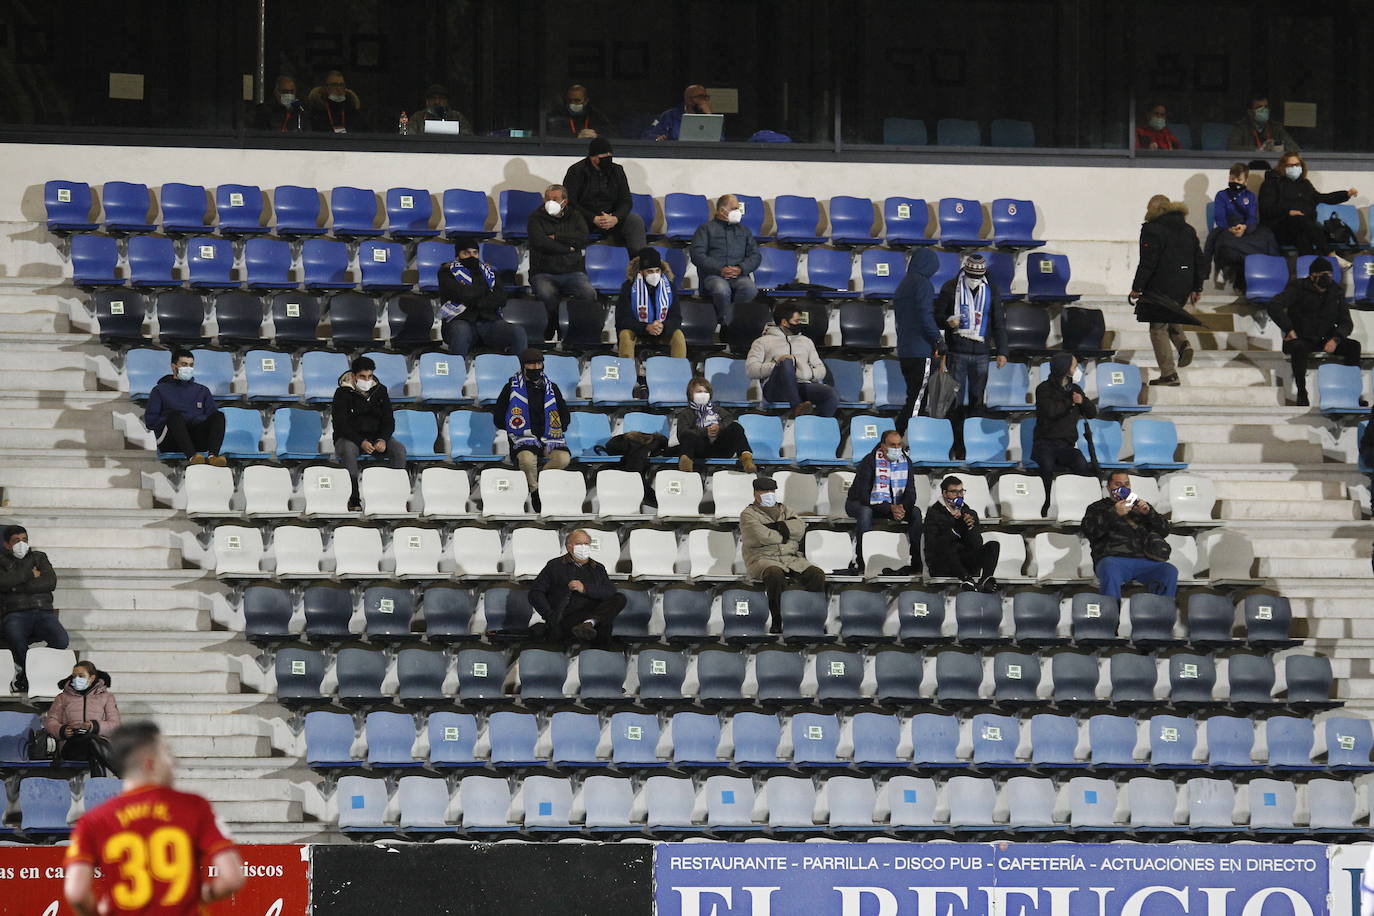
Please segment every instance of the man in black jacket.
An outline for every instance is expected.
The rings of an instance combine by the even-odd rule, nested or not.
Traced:
[[[0,613],[5,641],[10,650],[16,671],[10,689],[12,694],[25,694],[29,688],[25,668],[28,647],[34,642],[44,642],[49,648],[66,649],[69,643],[68,635],[59,621],[54,607],[53,596],[57,582],[55,573],[45,553],[30,549],[27,530],[19,525],[9,525],[0,530]]]
[[[1269,316],[1284,334],[1283,353],[1290,355],[1298,406],[1309,406],[1306,378],[1308,357],[1310,353],[1321,352],[1339,359],[1346,365],[1358,365],[1361,353],[1360,343],[1350,337],[1353,325],[1341,286],[1333,281],[1333,267],[1326,258],[1317,257],[1312,260],[1307,278],[1294,278],[1268,305]]]
[[[540,457],[545,458],[545,467],[551,470],[565,469],[572,460],[566,439],[570,416],[564,397],[556,384],[544,374],[544,355],[539,351],[529,347],[519,356],[523,367],[503,387],[493,408],[495,423],[508,434],[511,455],[526,477],[534,512],[542,511],[541,499],[538,490]]]
[[[298,97],[296,83],[291,76],[280,76],[276,79],[272,96],[255,107],[249,125],[252,130],[279,132],[306,132],[312,129],[309,116],[306,111],[304,102]]]
[[[1037,387],[1035,392],[1036,418],[1031,458],[1037,466],[1044,481],[1046,501],[1041,514],[1047,513],[1049,496],[1055,476],[1062,473],[1093,476],[1092,468],[1077,447],[1078,419],[1090,419],[1096,417],[1096,406],[1072,379],[1078,364],[1072,353],[1058,353],[1050,361],[1050,376]]]
[[[641,217],[632,211],[633,199],[623,167],[613,162],[613,152],[611,142],[602,136],[590,141],[587,156],[568,168],[563,182],[570,205],[581,214],[588,226],[602,232],[612,241],[625,247],[632,257],[645,247],[647,229]]]
[[[1139,243],[1140,257],[1130,296],[1133,303],[1146,293],[1162,296],[1181,309],[1184,304],[1194,304],[1200,296],[1204,277],[1207,272],[1206,261],[1195,231],[1186,221],[1187,205],[1170,201],[1166,195],[1155,195],[1148,203]],[[1180,383],[1176,368],[1188,366],[1193,358],[1193,350],[1177,323],[1149,321],[1150,336],[1160,376],[1150,381],[1150,385],[1176,386]]]
[[[591,139],[610,136],[612,132],[609,117],[597,107],[590,102],[587,88],[579,83],[568,87],[561,102],[546,114],[546,136],[550,139]]]
[[[674,291],[672,273],[663,262],[657,249],[645,246],[629,264],[629,275],[621,288],[616,304],[615,321],[619,357],[634,358],[636,345],[667,348],[671,357],[684,359],[687,355],[685,336],[681,330],[681,308]]]
[[[1144,500],[1131,492],[1129,473],[1116,470],[1109,475],[1107,483],[1108,496],[1090,505],[1083,518],[1082,531],[1089,540],[1100,593],[1120,599],[1122,586],[1133,579],[1147,587],[1152,593],[1173,596],[1177,591],[1178,569],[1167,561],[1169,547],[1165,539],[1169,533],[1169,522]]]
[[[551,635],[564,639],[573,639],[583,642],[604,644],[610,639],[615,618],[626,606],[626,598],[617,592],[604,566],[591,557],[591,538],[585,530],[576,529],[566,539],[567,553],[549,561],[535,579],[529,593],[530,604],[544,618]]]
[[[504,320],[501,313],[507,301],[504,287],[494,268],[479,258],[479,243],[475,239],[463,238],[456,241],[457,259],[441,266],[438,271],[438,283],[443,303],[439,311],[444,339],[453,354],[467,358],[474,342],[487,348],[509,354],[519,354],[527,347],[527,335],[523,327]]]
[[[845,508],[848,515],[856,520],[856,560],[848,572],[861,575],[866,567],[863,549],[864,535],[872,529],[875,519],[890,520],[905,527],[910,547],[911,564],[892,570],[883,570],[884,575],[919,575],[922,567],[920,552],[922,516],[916,502],[909,457],[902,445],[902,437],[895,429],[883,433],[874,449],[860,461],[846,497]]]
[[[563,185],[552,185],[545,190],[543,206],[530,214],[527,227],[530,263],[531,285],[535,295],[546,307],[550,335],[558,326],[558,306],[564,297],[584,302],[596,302],[597,295],[586,274],[584,253],[589,241],[589,231],[582,215],[569,205],[567,192]]]
[[[994,575],[1000,556],[1000,544],[995,541],[984,542],[980,531],[978,513],[964,503],[965,489],[961,479],[950,475],[941,481],[941,498],[927,510],[923,528],[926,565],[929,576],[959,578],[964,589],[995,593],[998,587]]]
[[[333,435],[337,457],[349,472],[352,484],[349,507],[352,512],[361,509],[359,490],[359,455],[368,455],[385,462],[392,468],[405,468],[406,452],[404,445],[393,437],[395,422],[386,386],[375,377],[375,362],[368,357],[363,356],[353,359],[349,371],[341,374],[332,405]]]

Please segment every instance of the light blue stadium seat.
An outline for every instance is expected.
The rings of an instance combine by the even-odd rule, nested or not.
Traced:
[[[326,457],[320,446],[323,430],[322,416],[319,412],[293,407],[282,407],[275,410],[273,425],[276,443],[276,456],[281,459],[312,459]]]
[[[1128,716],[1100,714],[1088,718],[1088,731],[1091,761],[1094,766],[1127,769],[1144,768],[1146,764],[1136,759],[1133,752],[1137,739],[1136,721]]]
[[[338,826],[345,832],[373,832],[386,829],[384,818],[388,801],[387,784],[385,779],[367,777],[347,774],[339,779],[336,794],[338,813]]]
[[[477,403],[484,406],[495,404],[499,397],[501,390],[514,374],[520,371],[519,359],[516,355],[484,353],[477,356],[473,359],[474,376],[477,394]]]
[[[1132,421],[1131,431],[1133,447],[1133,463],[1138,469],[1157,470],[1177,470],[1186,468],[1188,463],[1176,461],[1175,456],[1178,444],[1177,431],[1172,421],[1141,418]]]
[[[958,464],[949,457],[954,441],[952,423],[946,419],[916,416],[910,419],[908,426],[908,448],[912,467],[940,467]]]
[[[814,713],[798,713],[791,718],[790,729],[793,746],[793,765],[800,767],[821,767],[846,765],[838,758],[838,745],[840,737],[840,724],[837,716]]]
[[[377,195],[372,189],[341,186],[332,189],[330,199],[333,235],[337,238],[348,239],[374,238],[383,235],[383,230],[375,226],[378,214]]]
[[[1033,238],[1037,219],[1036,207],[1033,201],[1007,198],[1000,198],[993,201],[990,208],[994,242],[998,249],[1024,250],[1041,247],[1045,244],[1044,240]]]
[[[670,417],[666,415],[639,411],[630,411],[623,416],[622,428],[623,432],[641,432],[668,436]]]
[[[1208,765],[1215,770],[1250,770],[1263,768],[1263,764],[1257,764],[1253,758],[1255,723],[1247,716],[1213,716],[1206,720],[1206,734],[1208,750]]]
[[[28,763],[27,746],[30,732],[41,727],[40,717],[33,713],[21,711],[0,710],[0,766],[20,766]]]
[[[349,361],[346,354],[316,350],[303,353],[301,360],[301,366],[305,398],[308,403],[331,403],[338,385],[338,378],[349,369]]]
[[[851,251],[826,248],[810,248],[806,258],[808,282],[828,289],[812,290],[811,295],[824,299],[856,299],[861,293],[850,288],[853,268],[853,257]]]
[[[665,766],[667,761],[658,759],[656,750],[660,737],[660,725],[657,716],[638,712],[616,712],[611,718],[612,762],[619,767],[639,768]]]
[[[69,782],[64,778],[52,778],[29,776],[22,779],[19,784],[19,806],[21,813],[21,828],[25,833],[37,835],[65,834],[69,832],[67,817],[72,801],[72,792]]]
[[[1169,715],[1156,715],[1149,720],[1150,766],[1156,769],[1192,769],[1205,766],[1194,759],[1198,738],[1197,720],[1191,718]]]
[[[577,390],[580,383],[581,371],[580,364],[576,356],[553,354],[545,354],[545,376],[553,381],[569,406],[588,404],[588,398],[578,397]]]
[[[407,461],[434,461],[443,460],[445,456],[435,448],[439,435],[437,417],[433,412],[416,410],[396,410],[394,413],[395,425],[394,437],[405,446]]]
[[[960,758],[957,752],[959,743],[959,720],[956,716],[931,713],[919,713],[911,717],[911,726],[913,746],[913,765],[946,768],[967,767],[967,761]]]
[[[490,743],[490,759],[492,764],[499,767],[535,766],[544,763],[536,755],[536,745],[539,733],[538,717],[529,713],[506,711],[492,712],[487,721],[488,736]]]
[[[1026,299],[1030,302],[1050,302],[1065,303],[1077,301],[1081,296],[1067,293],[1067,286],[1071,276],[1070,262],[1067,255],[1036,252],[1028,255],[1026,263],[1027,291]]]
[[[893,427],[892,421],[879,416],[860,414],[852,417],[850,421],[848,447],[851,463],[856,464],[873,449],[885,431]]]
[[[901,736],[901,721],[896,715],[867,712],[860,712],[852,717],[853,762],[859,767],[890,767],[905,766],[906,762],[898,754]]]
[[[264,435],[262,416],[256,409],[226,407],[221,410],[225,419],[225,431],[220,453],[226,457],[242,459],[259,459],[268,457],[268,453],[261,448]]]
[[[208,388],[216,401],[226,401],[237,400],[238,396],[231,393],[230,388],[235,373],[233,355],[227,351],[204,348],[196,348],[191,351],[195,361],[195,380]]]
[[[1028,403],[1029,393],[1029,367],[1024,363],[1009,362],[999,368],[994,361],[988,368],[988,377],[985,393],[985,402],[990,409],[999,411],[1022,412],[1034,410],[1033,405]]]
[[[965,449],[965,464],[973,467],[988,468],[1013,468],[1016,464],[1008,458],[1010,435],[1008,422],[1002,419],[979,417],[967,417],[963,422]]]
[[[839,408],[844,409],[865,409],[871,405],[862,396],[864,366],[861,361],[835,358],[826,358],[824,362],[829,373],[829,382],[835,389],[839,398]]]
[[[1111,362],[1097,363],[1096,374],[1098,393],[1097,403],[1099,412],[1124,414],[1147,412],[1151,409],[1149,405],[1138,404],[1142,385],[1139,367],[1130,364]]]
[[[643,403],[634,397],[633,390],[636,384],[637,374],[634,359],[602,355],[592,358],[590,369],[590,378],[592,389],[592,404],[599,406],[609,406]]]
[[[44,203],[48,230],[55,234],[96,231],[100,224],[90,221],[94,205],[93,197],[89,184],[80,181],[50,180],[44,184]]]
[[[369,351],[363,355],[373,360],[376,366],[375,376],[380,383],[386,386],[388,396],[393,403],[406,403],[415,401],[416,397],[406,394],[405,387],[410,372],[404,355],[379,351]]]
[[[385,191],[385,204],[388,220],[388,234],[394,239],[410,239],[429,238],[439,235],[439,230],[430,228],[433,211],[432,200],[428,190],[422,189],[395,187]]]
[[[981,130],[977,121],[954,118],[942,118],[937,122],[936,129],[937,145],[944,146],[957,146],[970,147],[982,145]]]
[[[685,358],[676,358],[665,356],[653,356],[644,361],[645,378],[648,389],[648,403],[654,407],[675,407],[687,405],[686,392],[687,386],[694,374],[690,361]]]
[[[478,734],[478,720],[473,714],[442,711],[431,713],[426,726],[429,740],[429,762],[432,767],[456,767],[481,766],[484,762],[477,759],[474,752]]]
[[[221,235],[227,238],[234,238],[266,234],[269,230],[262,222],[264,206],[262,189],[257,186],[230,184],[221,184],[215,190],[215,206]]]
[[[275,218],[276,234],[284,238],[318,236],[326,234],[327,230],[319,225],[321,214],[321,201],[318,189],[313,187],[291,186],[278,186],[274,191],[273,209]]]
[[[1246,299],[1253,303],[1267,302],[1283,291],[1289,280],[1288,264],[1284,257],[1260,254],[1246,255],[1244,266]]]
[[[800,416],[794,422],[793,427],[796,449],[795,463],[802,467],[841,467],[847,464],[845,459],[837,457],[840,445],[840,429],[837,419],[812,416]]]
[[[542,206],[543,198],[540,193],[514,190],[503,190],[498,195],[498,210],[501,226],[501,238],[508,240],[524,240],[527,236],[528,220],[533,211]]]
[[[926,231],[930,217],[928,206],[925,200],[905,197],[887,197],[884,202],[884,226],[887,245],[894,248],[921,245],[935,245],[937,240],[927,235]]]
[[[982,247],[985,243],[981,236],[983,217],[981,203],[976,200],[953,198],[942,198],[939,204],[940,246],[947,249],[975,248]]]
[[[455,259],[456,253],[451,242],[430,240],[419,242],[416,247],[416,268],[418,276],[417,288],[420,292],[439,293],[438,272],[442,265]]]
[[[1333,770],[1356,771],[1368,771],[1374,768],[1371,758],[1371,752],[1374,748],[1374,731],[1369,720],[1347,716],[1333,716],[1324,722],[1327,752],[1327,766]]]
[[[414,775],[406,775],[398,780],[396,797],[399,819],[398,829],[403,833],[431,834],[452,832],[454,828],[446,822],[446,812],[449,801],[447,781],[442,778]]]
[[[575,459],[584,463],[611,463],[619,461],[619,457],[596,453],[596,446],[604,446],[611,436],[611,418],[608,414],[583,411],[572,411],[566,437],[569,450]]]
[[[367,714],[365,721],[365,732],[368,748],[367,762],[371,767],[420,767],[423,763],[412,756],[412,748],[416,739],[416,725],[410,714],[386,711],[374,711]]]
[[[1030,725],[1031,749],[1031,765],[1039,767],[1060,769],[1085,767],[1087,763],[1076,759],[1075,752],[1078,741],[1078,724],[1071,716],[1041,713],[1032,716]]]
[[[463,404],[471,401],[463,393],[467,372],[466,361],[461,357],[439,352],[427,352],[420,355],[418,362],[418,373],[420,385],[420,401],[430,404]]]
[[[873,200],[869,198],[846,196],[837,196],[830,199],[829,206],[830,235],[833,244],[845,246],[870,246],[880,244],[881,240],[873,235],[875,221]]]
[[[1315,726],[1311,719],[1292,716],[1272,716],[1264,722],[1266,744],[1268,749],[1268,764],[1270,769],[1295,770],[1310,770],[1321,769],[1311,760],[1315,736]]]
[[[1077,445],[1083,455],[1091,460],[1085,433],[1085,428],[1091,432],[1099,466],[1103,468],[1129,468],[1131,463],[1120,461],[1122,446],[1122,427],[1120,422],[1102,419],[1080,420],[1078,424],[1079,434]],[[1168,422],[1143,420],[1137,422]]]
[[[115,234],[155,231],[155,225],[148,221],[149,212],[153,209],[152,196],[146,184],[114,181],[103,184],[102,200],[106,231]]]
[[[623,246],[608,244],[594,244],[587,247],[585,254],[586,273],[591,284],[598,293],[604,295],[612,295],[618,292],[625,281],[629,263],[629,254]]]
[[[122,781],[119,777],[107,776],[88,777],[83,784],[82,796],[84,809],[88,812],[101,805],[120,794],[122,790]]]
[[[1020,738],[1020,725],[1016,716],[989,714],[974,715],[972,722],[972,736],[973,762],[975,766],[994,766],[1000,768],[1018,767],[1026,765],[1017,759],[1016,752]]]
[[[720,405],[728,407],[748,407],[756,403],[749,395],[749,381],[744,360],[721,356],[713,356],[706,359],[703,368],[704,376],[711,384],[714,398]]]
[[[1324,362],[1317,369],[1318,401],[1322,415],[1331,416],[1366,414],[1370,409],[1360,404],[1364,383],[1363,372],[1360,367]]]
[[[873,405],[878,411],[897,410],[904,406],[908,393],[905,378],[902,373],[899,361],[895,359],[883,359],[875,361],[872,365],[873,388],[874,394]]]
[[[717,715],[695,712],[679,712],[672,715],[671,730],[673,753],[672,762],[678,766],[714,766],[720,764],[717,752],[721,736],[721,724]]]
[[[552,744],[552,763],[556,766],[590,767],[605,766],[608,762],[597,757],[597,746],[600,740],[601,724],[596,714],[567,711],[559,711],[550,716],[550,732]]]
[[[782,764],[777,755],[778,746],[781,738],[781,725],[776,715],[752,712],[738,712],[731,719],[734,754],[734,764],[739,767],[778,766]]]
[[[368,292],[380,292],[409,290],[412,286],[402,278],[406,265],[405,247],[400,243],[375,240],[361,242],[358,249],[358,260],[360,272],[360,288]]]
[[[130,397],[135,400],[146,400],[161,377],[167,374],[169,370],[170,354],[168,350],[153,348],[138,348],[128,351],[125,360],[125,373],[128,380]]]
[[[783,430],[781,417],[747,413],[739,416],[738,421],[744,430],[753,450],[755,462],[761,465],[772,465],[789,463],[787,459],[782,458],[781,453]]]

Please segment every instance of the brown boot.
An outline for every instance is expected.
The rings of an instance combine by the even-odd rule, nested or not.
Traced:
[[[693,459],[686,455],[681,455],[678,460],[678,467],[681,472],[691,473],[694,469],[694,464]]]
[[[739,456],[740,467],[743,472],[749,474],[756,474],[758,469],[753,459],[752,451],[742,451]]]
[[[790,412],[789,416],[794,419],[799,416],[808,415],[813,415],[815,412],[815,407],[813,403],[809,401],[803,401]]]

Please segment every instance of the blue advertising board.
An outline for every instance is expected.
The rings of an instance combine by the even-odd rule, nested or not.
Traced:
[[[1325,916],[1329,877],[1326,846],[1151,844],[748,844],[661,844],[655,850],[655,895],[657,916],[1039,916]]]

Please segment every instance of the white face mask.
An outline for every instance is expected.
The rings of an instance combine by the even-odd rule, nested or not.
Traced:
[[[330,93],[329,97],[330,101],[337,103],[343,103],[346,99],[346,95],[341,93],[337,94]]]
[[[189,382],[194,378],[194,368],[189,366],[181,366],[176,369],[176,376],[179,380]]]
[[[698,390],[693,393],[692,398],[693,402],[699,405],[705,405],[711,402],[711,393],[703,390]]]
[[[1302,167],[1297,165],[1291,165],[1284,168],[1284,173],[1289,179],[1296,180],[1300,178],[1302,174]]]
[[[572,554],[575,559],[579,561],[586,561],[591,555],[591,548],[589,544],[577,544],[572,549]]]
[[[585,109],[585,103],[569,103],[568,108],[571,114],[581,114]]]
[[[902,450],[899,448],[886,448],[885,451],[886,458],[890,461],[897,461],[901,459],[902,455]]]
[[[286,107],[290,107],[296,101],[296,97],[294,93],[286,92],[277,94],[281,104]]]
[[[777,505],[778,501],[776,492],[770,491],[768,492],[760,493],[760,505],[764,507],[774,507]]]
[[[643,274],[646,283],[652,287],[657,287],[661,280],[661,273],[656,271],[654,272],[647,272]]]
[[[12,554],[18,559],[21,559],[27,555],[30,549],[27,541],[18,541],[11,549]]]
[[[551,216],[558,216],[562,211],[563,207],[560,202],[553,200],[547,200],[544,205],[545,211]]]
[[[741,222],[743,217],[743,208],[738,208],[727,212],[727,221],[732,224],[737,224]]]
[[[365,393],[373,388],[376,383],[374,379],[357,379],[354,383],[354,387],[361,392]]]
[[[79,691],[85,690],[89,685],[89,679],[85,677],[79,677],[73,676],[70,681],[70,684],[74,690]]]

